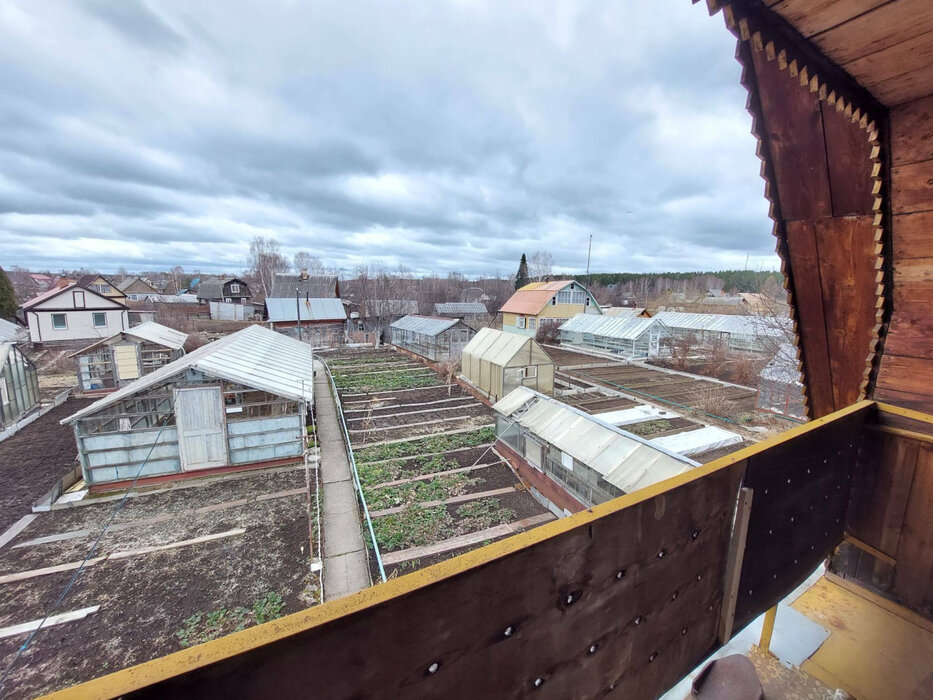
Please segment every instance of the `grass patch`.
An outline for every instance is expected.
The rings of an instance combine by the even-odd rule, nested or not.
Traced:
[[[425,508],[415,505],[399,513],[378,518],[373,521],[373,528],[381,549],[387,551],[423,546],[445,539],[450,536],[453,526],[453,522],[444,505]]]
[[[431,501],[444,500],[464,493],[471,487],[480,482],[481,478],[471,477],[461,473],[442,476],[433,479],[413,482],[377,489],[364,489],[367,504],[371,510],[381,510]]]
[[[463,447],[470,447],[486,444],[495,440],[495,427],[490,426],[480,429],[462,433],[436,435],[413,440],[374,446],[362,449],[353,454],[358,465],[369,462],[401,458],[421,455],[429,453],[439,453]]]
[[[344,356],[327,360],[327,364],[332,367],[359,365],[374,364],[405,361],[408,360],[395,354],[386,353],[377,356],[371,355],[365,355],[358,357]]]
[[[358,471],[361,483],[364,488],[413,476],[420,476],[459,468],[460,464],[455,460],[439,454],[430,456],[386,462],[377,465],[364,463],[358,465]]]
[[[499,498],[488,498],[467,503],[457,508],[456,513],[461,518],[457,529],[464,533],[487,529],[496,525],[509,523],[514,519],[516,514],[512,509],[500,507]]]
[[[185,620],[181,629],[175,631],[175,636],[183,648],[203,643],[244,629],[249,626],[264,623],[283,616],[284,603],[278,593],[270,592],[253,604],[252,608],[238,607],[231,609],[222,608],[206,613],[197,612]]]
[[[664,431],[670,428],[670,422],[662,419],[660,420],[653,420],[622,426],[621,429],[638,436],[645,436]]]

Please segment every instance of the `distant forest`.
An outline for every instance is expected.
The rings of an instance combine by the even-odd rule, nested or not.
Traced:
[[[734,289],[740,292],[759,292],[769,279],[779,285],[783,282],[781,272],[769,271],[735,270],[718,271],[638,273],[619,272],[615,273],[591,273],[589,277],[590,283],[606,286],[613,284],[626,284],[644,281],[652,282],[659,279],[675,281],[692,282],[701,278],[716,278],[722,281],[724,290]],[[586,274],[582,273],[574,277],[582,282],[588,279]]]

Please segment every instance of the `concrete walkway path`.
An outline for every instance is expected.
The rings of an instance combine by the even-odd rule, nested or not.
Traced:
[[[337,599],[372,585],[368,561],[368,554],[362,537],[360,513],[351,470],[337,410],[336,402],[326,371],[320,362],[315,361],[314,398],[320,454],[320,471],[322,487],[323,557],[324,588],[325,600]]]

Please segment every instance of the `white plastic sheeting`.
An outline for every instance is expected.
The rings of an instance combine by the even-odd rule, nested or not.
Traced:
[[[649,440],[652,444],[682,455],[688,456],[741,443],[743,439],[740,435],[715,426],[705,426],[707,427]]]
[[[609,483],[627,493],[637,490],[691,470],[697,463],[641,438],[623,431],[579,410],[523,386],[511,392],[492,407],[496,412],[512,420],[532,436],[570,455],[576,460],[597,472]]]
[[[619,427],[620,426],[633,424],[660,419],[670,419],[680,417],[678,413],[652,406],[643,405],[630,408],[595,414],[597,418],[611,425]]]

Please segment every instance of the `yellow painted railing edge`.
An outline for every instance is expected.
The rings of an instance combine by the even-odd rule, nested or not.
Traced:
[[[792,428],[785,432],[682,474],[568,517],[557,520],[342,598],[164,656],[43,696],[55,700],[112,698],[266,645],[407,594],[432,583],[457,575],[592,522],[729,467],[844,417],[867,409],[877,402],[863,400],[826,416]]]
[[[933,415],[925,413],[919,411],[881,402],[875,402],[877,408],[880,412],[915,420],[933,425]]]

